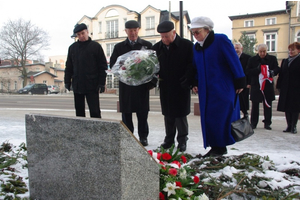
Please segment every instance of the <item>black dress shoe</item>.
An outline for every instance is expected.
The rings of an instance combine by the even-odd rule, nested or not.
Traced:
[[[163,149],[167,149],[171,148],[174,143],[167,143],[165,142],[161,144],[161,147],[165,148]]]
[[[144,146],[148,146],[148,142],[147,139],[140,139],[140,143]]]
[[[265,125],[264,128],[268,130],[272,130],[273,129],[269,126],[271,125]]]
[[[291,127],[288,126],[285,130],[282,131],[284,132],[291,132]]]
[[[297,128],[295,127],[293,128],[292,128],[290,132],[294,134],[298,133],[297,132]]]
[[[184,143],[180,144],[178,144],[177,148],[178,148],[180,152],[182,152],[186,151],[186,144]]]
[[[225,154],[227,154],[227,148],[225,147],[212,147],[210,151],[203,156],[203,158],[210,157],[216,157],[221,156]]]
[[[256,125],[251,124],[252,129],[256,129]]]

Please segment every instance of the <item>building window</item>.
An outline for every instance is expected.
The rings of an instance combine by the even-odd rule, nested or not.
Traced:
[[[276,18],[274,17],[272,18],[266,18],[265,23],[265,25],[272,25],[276,24]]]
[[[246,34],[246,35],[251,41],[251,42],[255,40],[255,34]]]
[[[146,35],[155,35],[155,18],[154,16],[152,17],[146,17]]]
[[[119,78],[118,77],[114,77],[114,88],[119,88]]]
[[[125,23],[127,22],[127,18],[125,18],[123,19],[124,23],[123,21],[124,27],[125,30]]]
[[[106,80],[106,87],[108,88],[112,88],[112,75],[110,74],[108,74]]]
[[[268,50],[271,52],[275,52],[276,50],[276,35],[278,34],[274,33],[265,33],[265,43],[268,47]]]
[[[300,32],[298,32],[296,36],[296,41],[299,42],[300,42]]]
[[[99,28],[99,33],[102,33],[102,22],[98,22]]]
[[[244,21],[244,27],[253,27],[254,25],[254,20],[248,20]]]
[[[106,38],[117,38],[118,36],[118,20],[110,20],[112,21],[107,21],[106,24]]]
[[[106,56],[109,57],[110,57],[113,51],[114,47],[116,43],[109,43],[111,44],[106,44]]]
[[[14,89],[17,90],[17,81],[15,81],[14,84]]]

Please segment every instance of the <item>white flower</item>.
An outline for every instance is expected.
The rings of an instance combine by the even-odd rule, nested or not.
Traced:
[[[204,194],[203,194],[199,196],[194,198],[194,200],[209,200],[209,198]]]
[[[179,178],[182,179],[186,179],[187,175],[187,173],[185,169],[183,168],[182,167],[179,171]]]
[[[176,183],[167,183],[165,188],[162,190],[168,193],[168,197],[169,196],[172,194],[176,195],[174,194],[176,194],[175,189],[181,188],[178,186],[176,186]]]
[[[187,193],[188,196],[190,196],[194,194],[195,193],[185,188],[182,189],[186,192],[184,193]]]

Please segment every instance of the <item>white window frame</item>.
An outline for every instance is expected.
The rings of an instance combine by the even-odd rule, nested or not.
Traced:
[[[107,37],[105,38],[117,38],[119,33],[119,29],[118,25],[119,23],[117,19],[113,20],[110,20],[106,21],[106,27]]]
[[[271,52],[276,52],[277,50],[277,32],[268,32],[264,33],[264,39],[265,43],[268,47],[268,51]],[[269,39],[267,39],[267,36],[271,36],[271,38]],[[275,36],[275,38],[272,38],[272,36]]]
[[[102,34],[102,22],[100,21],[98,22],[99,30],[98,28],[100,34],[101,32]]]
[[[146,27],[145,31],[146,29],[146,34],[147,36],[151,35],[155,35],[155,16],[149,16],[145,18],[146,20]]]
[[[300,42],[300,32],[299,30],[295,36],[295,42]]]
[[[265,21],[265,25],[273,25],[277,23],[277,18],[275,17],[269,17],[271,18],[266,18]],[[270,22],[272,23],[269,23]]]
[[[106,46],[106,56],[109,57],[111,56],[115,45],[117,44],[115,43],[107,43]]]
[[[253,27],[254,25],[254,19],[250,20],[245,20],[244,23],[244,27]],[[250,22],[250,26],[249,24]],[[251,25],[251,23],[252,23],[252,24]]]

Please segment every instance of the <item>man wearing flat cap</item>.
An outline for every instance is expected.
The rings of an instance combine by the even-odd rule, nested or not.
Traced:
[[[65,88],[70,91],[72,85],[74,96],[74,103],[76,112],[76,116],[85,117],[85,98],[89,108],[90,117],[101,118],[101,115],[99,99],[99,93],[104,92],[105,88],[106,76],[107,64],[106,57],[100,44],[94,41],[92,41],[88,34],[87,26],[83,23],[81,23],[74,28],[73,32],[76,36],[79,39],[71,45],[68,50],[68,54],[66,64],[64,80],[65,84]]]
[[[144,146],[148,146],[148,140],[147,140],[149,132],[148,121],[147,123],[149,108],[149,90],[154,88],[156,84],[154,78],[151,82],[147,83],[137,86],[131,86],[119,81],[119,99],[120,111],[122,114],[122,120],[131,132],[134,133],[134,127],[132,117],[132,113],[136,113],[138,125],[138,132],[140,143]],[[147,41],[142,39],[138,36],[140,25],[137,21],[133,20],[125,22],[125,31],[127,35],[127,39],[119,43],[114,46],[113,52],[110,58],[110,66],[113,67],[116,62],[118,57],[132,50],[151,49],[152,45],[151,43]]]
[[[193,57],[193,43],[190,41],[179,36],[174,29],[174,24],[170,21],[163,21],[158,25],[157,30],[161,36],[161,40],[152,47],[156,52],[158,57],[160,66],[159,77],[160,98],[162,113],[164,116],[166,137],[165,135],[164,142],[160,145],[165,149],[170,148],[175,142],[176,129],[177,131],[177,140],[178,144],[177,148],[182,152],[186,150],[188,137],[188,125],[187,116],[190,112],[191,90],[193,75],[193,69],[192,65]]]

